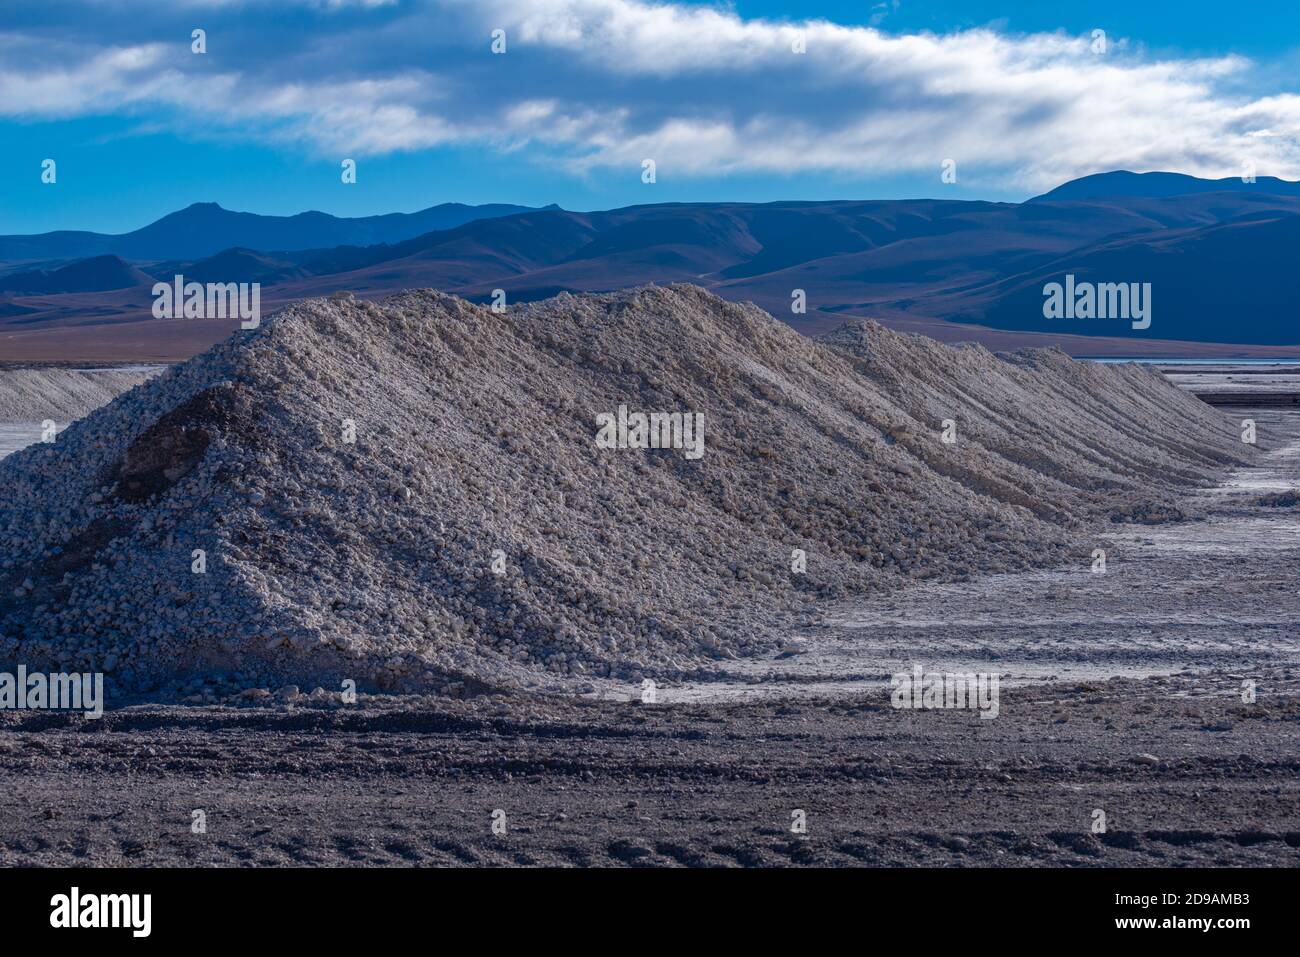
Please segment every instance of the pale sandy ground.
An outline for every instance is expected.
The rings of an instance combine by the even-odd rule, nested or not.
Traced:
[[[1195,367],[1178,369],[1166,368],[1165,373],[1170,380],[1184,389],[1195,392],[1242,392],[1259,391],[1300,392],[1300,365],[1281,365],[1231,368]]]

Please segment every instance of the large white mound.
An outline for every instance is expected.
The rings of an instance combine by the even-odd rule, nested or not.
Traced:
[[[343,297],[303,302],[122,396],[58,437],[0,461],[0,659],[7,663],[110,671],[119,690],[173,689],[198,675],[221,674],[244,686],[286,682],[415,690],[460,682],[497,687],[547,680],[682,674],[774,646],[789,615],[827,598],[888,588],[910,578],[959,576],[1085,557],[1092,546],[1070,529],[1107,517],[1169,517],[1179,489],[1204,482],[1247,454],[1229,420],[1146,369],[1077,363],[1054,351],[998,356],[979,348],[955,349],[860,322],[813,342],[761,312],[684,285],[549,300],[499,313],[430,290],[411,291],[375,304]],[[626,410],[704,415],[704,455],[692,459],[681,450],[600,448],[596,416]],[[806,572],[791,571],[794,549],[806,553]],[[955,424],[956,443],[944,444],[944,419]],[[205,553],[206,572],[194,572],[195,550]]]

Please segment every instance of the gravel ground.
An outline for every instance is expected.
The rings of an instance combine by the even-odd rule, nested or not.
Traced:
[[[641,705],[533,699],[522,695],[471,702],[395,699],[349,709],[300,707],[291,710],[140,707],[108,715],[92,728],[79,718],[9,720],[0,736],[0,862],[45,865],[885,865],[1300,865],[1299,674],[1265,673],[1256,706],[1241,705],[1232,679],[1195,677],[1049,685],[1003,691],[1001,717],[988,722],[969,712],[893,710],[882,694],[845,699],[700,705]],[[807,834],[790,833],[794,810],[806,811]],[[206,813],[206,834],[191,833],[195,809]],[[1105,834],[1090,832],[1098,808],[1108,816]],[[505,835],[491,831],[497,810],[504,811]]]

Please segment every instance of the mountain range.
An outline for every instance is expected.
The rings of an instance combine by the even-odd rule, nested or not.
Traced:
[[[1300,299],[1300,273],[1288,264],[1300,236],[1300,184],[1274,179],[1204,180],[1178,174],[1116,171],[1075,180],[1020,204],[938,199],[805,202],[652,204],[595,212],[509,207],[435,207],[422,213],[341,220],[318,213],[266,218],[199,203],[125,236],[111,237],[113,251],[24,262],[12,254],[69,234],[0,238],[0,354],[70,358],[69,351],[132,359],[181,357],[229,334],[233,324],[219,320],[152,320],[151,282],[180,274],[199,282],[261,282],[263,311],[293,300],[345,290],[371,298],[404,288],[430,286],[482,301],[503,289],[508,302],[534,300],[565,291],[600,291],[653,282],[689,281],[731,300],[752,300],[801,331],[817,333],[859,316],[950,341],[975,339],[996,348],[1057,343],[1076,355],[1300,355],[1300,334],[1292,314]],[[1079,283],[1150,283],[1153,322],[1144,330],[1113,319],[1057,319],[1044,316],[1044,288],[1070,275]],[[440,211],[442,216],[474,218],[408,235]]]
[[[293,250],[349,245],[367,245],[396,242],[433,231],[450,229],[477,219],[531,211],[534,207],[500,204],[473,206],[449,202],[411,213],[398,213],[352,218],[337,217],[316,210],[289,216],[274,216],[226,210],[216,203],[195,203],[135,231],[118,235],[79,231],[57,231],[40,234],[0,236],[0,261],[38,261],[87,257],[110,254],[129,260],[142,260],[209,256],[234,246],[264,250]]]

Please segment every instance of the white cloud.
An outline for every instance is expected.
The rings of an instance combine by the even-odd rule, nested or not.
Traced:
[[[903,35],[830,23],[744,20],[729,9],[624,0],[436,0],[400,4],[301,0],[280,5],[291,14],[258,20],[263,56],[213,58],[219,69],[188,53],[188,30],[175,43],[97,44],[83,36],[33,52],[34,39],[0,35],[0,53],[17,52],[19,64],[0,68],[0,115],[31,117],[166,110],[186,129],[205,124],[246,136],[354,155],[479,142],[486,149],[517,150],[538,142],[575,172],[639,165],[654,157],[661,178],[744,172],[830,171],[864,176],[933,170],[948,156],[956,159],[963,179],[1041,187],[1097,170],[1171,168],[1203,175],[1232,175],[1249,159],[1264,174],[1300,178],[1300,97],[1290,94],[1244,98],[1253,64],[1241,57],[1151,59],[1114,37],[1106,54],[1093,54],[1089,38],[1057,34],[1009,35],[989,29]],[[271,4],[194,0],[212,15],[209,45],[220,50],[249,8],[268,12]],[[489,53],[490,33],[499,26],[507,31],[508,53]],[[323,35],[341,8],[350,8],[346,31]],[[806,54],[791,51],[796,38],[806,44]]]
[[[161,94],[169,77],[165,61],[166,49],[160,44],[85,50],[61,49],[47,68],[18,67],[0,59],[0,114],[34,118],[61,117],[119,108],[132,103],[152,100]],[[7,54],[30,44],[11,39],[0,45]],[[73,62],[65,64],[64,57]]]

